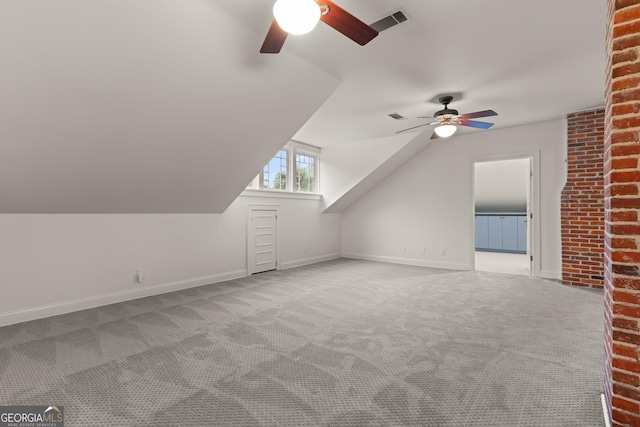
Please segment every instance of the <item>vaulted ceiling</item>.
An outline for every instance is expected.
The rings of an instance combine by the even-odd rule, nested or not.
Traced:
[[[0,213],[154,213],[177,212],[201,213],[222,212],[277,150],[292,138],[321,148],[398,138],[400,150],[410,138],[395,131],[424,123],[418,116],[431,115],[441,106],[431,102],[438,94],[457,93],[452,107],[464,112],[493,108],[497,113],[494,129],[562,118],[567,113],[603,105],[604,84],[606,4],[599,0],[543,0],[539,1],[477,0],[424,1],[340,0],[338,4],[368,24],[402,7],[409,20],[384,32],[363,48],[322,23],[309,35],[288,37],[280,55],[257,53],[272,20],[272,0],[57,0],[0,2]],[[398,122],[387,115],[396,112],[408,118]]]

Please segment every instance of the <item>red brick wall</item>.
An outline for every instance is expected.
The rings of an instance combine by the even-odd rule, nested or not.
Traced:
[[[604,222],[604,179],[603,175],[604,129],[605,109],[599,109],[569,114],[567,118],[568,127],[567,132],[568,145],[567,152],[567,182],[562,194],[561,207],[562,251],[562,280],[566,285],[603,288]]]
[[[637,218],[640,207],[640,169],[637,164],[640,148],[640,0],[610,0],[607,25],[607,59],[605,138],[605,255],[604,259],[605,275],[605,389],[606,399],[613,426],[640,426],[640,245],[640,223]]]

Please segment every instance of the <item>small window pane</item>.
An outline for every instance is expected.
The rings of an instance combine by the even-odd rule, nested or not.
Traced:
[[[280,150],[272,160],[264,167],[263,174],[263,187],[268,189],[287,190],[287,150]]]
[[[316,158],[313,156],[301,154],[296,154],[296,191],[307,192],[315,192],[315,176]]]

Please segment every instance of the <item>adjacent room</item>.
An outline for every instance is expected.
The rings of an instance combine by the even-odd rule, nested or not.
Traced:
[[[574,115],[602,115],[605,108],[607,6],[598,0],[515,2],[505,0],[428,2],[423,1],[303,0],[316,18],[305,35],[285,28],[284,0],[121,0],[0,2],[0,407],[42,407],[68,425],[167,426],[605,426],[611,415],[605,378],[602,250],[593,253],[595,271],[584,277],[567,267],[568,258],[582,262],[567,228],[578,209],[568,185],[580,164]],[[600,121],[585,132],[605,139]]]

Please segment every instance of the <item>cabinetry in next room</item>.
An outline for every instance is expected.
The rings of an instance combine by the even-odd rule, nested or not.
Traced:
[[[507,252],[512,253],[526,253],[527,247],[526,237],[527,215],[475,215],[475,248],[479,251]]]

